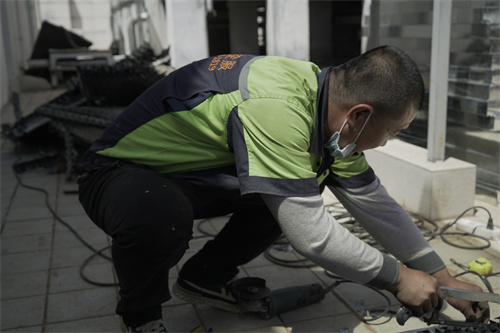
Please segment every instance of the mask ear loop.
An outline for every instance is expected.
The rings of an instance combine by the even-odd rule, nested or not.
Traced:
[[[353,143],[355,143],[359,137],[363,130],[367,124],[369,119],[370,119],[371,115],[371,114],[370,112],[366,120],[358,134],[354,140]],[[340,131],[341,131],[345,124],[345,121],[344,124],[341,129]],[[347,119],[346,120],[347,122]]]
[[[344,122],[339,131],[339,137],[344,127],[347,122],[347,117]]]

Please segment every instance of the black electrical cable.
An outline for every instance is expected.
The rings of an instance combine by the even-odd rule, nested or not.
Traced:
[[[86,247],[93,252],[80,266],[79,273],[82,279],[87,282],[94,285],[104,287],[118,286],[118,283],[111,283],[94,281],[85,275],[85,269],[89,263],[97,257],[101,257],[107,260],[112,261],[111,257],[103,253],[103,252],[111,248],[107,246],[99,250],[94,247],[89,243],[69,224],[60,217],[52,207],[49,202],[49,193],[45,189],[25,184],[20,177],[20,173],[18,170],[16,161],[13,166],[15,176],[20,186],[29,189],[43,193],[45,197],[45,204],[55,219],[62,224]],[[209,220],[203,220],[198,223],[197,228],[203,235],[193,237],[193,239],[208,237],[214,237],[215,235],[204,230],[200,227]]]
[[[281,235],[279,239],[271,246],[267,248],[264,252],[264,257],[275,264],[291,268],[309,268],[317,266],[316,264],[310,262],[308,259],[304,258],[290,259],[286,259],[278,258],[277,256],[272,254],[273,250],[285,252],[290,252],[294,250],[287,241],[285,236]]]
[[[484,209],[488,213],[489,217],[487,228],[493,229],[493,222],[490,212],[485,208],[481,206],[475,206],[466,210],[455,219],[455,221],[445,226],[437,233],[438,228],[436,223],[426,219],[413,213],[408,214],[416,219],[415,223],[423,233],[424,237],[428,237],[427,240],[431,240],[438,234],[444,242],[450,245],[466,249],[483,249],[490,246],[490,242],[485,238],[480,236],[467,233],[455,233],[445,232],[470,210]],[[75,229],[60,217],[50,205],[48,192],[44,189],[28,185],[22,182],[17,170],[14,163],[15,176],[20,186],[33,190],[41,192],[45,195],[45,204],[56,220],[68,228],[75,236],[79,241],[94,253],[86,259],[80,267],[80,275],[83,280],[91,284],[104,287],[117,286],[117,283],[105,283],[93,281],[84,274],[85,268],[89,262],[98,256],[108,260],[112,261],[112,258],[102,253],[110,248],[110,245],[98,250],[82,238]],[[269,260],[276,264],[293,268],[308,268],[317,266],[313,263],[306,263],[310,260],[304,258],[293,260],[280,259],[270,253],[275,246],[290,246],[283,236],[264,252],[264,256]],[[348,219],[347,221],[341,222],[348,230],[372,246],[376,247],[379,245],[371,237],[352,217],[348,212],[341,212],[334,216],[337,220]],[[485,240],[488,244],[484,246],[475,246],[471,247],[463,246],[448,241],[444,235],[450,235],[471,236]],[[389,313],[392,313],[388,320],[392,318],[393,312],[389,309],[391,305],[390,299],[380,291],[368,286],[364,286],[371,289],[385,298],[389,305],[384,309],[368,309],[369,313],[377,312],[381,313],[369,319],[362,316],[364,322],[369,323],[378,319]],[[495,276],[500,275],[500,272],[490,274],[485,277],[474,271],[467,270],[454,276],[457,277],[467,274],[475,274],[481,279],[489,291],[493,293],[493,289],[487,278],[489,276]],[[329,276],[335,278],[340,279],[323,290],[326,293],[343,283],[357,283],[334,275],[327,271],[324,272]],[[213,237],[216,235],[202,229],[201,226],[208,221],[208,219],[199,222],[196,229],[203,234],[193,238]],[[465,270],[464,266],[453,260],[451,261]],[[432,225],[432,229],[425,226],[426,222]],[[333,213],[331,209],[329,213]]]
[[[449,245],[459,248],[464,249],[479,250],[487,248],[491,246],[490,242],[487,238],[477,235],[465,232],[447,232],[447,230],[457,223],[459,219],[463,217],[465,214],[471,210],[474,210],[474,215],[477,211],[477,209],[482,209],[486,211],[489,217],[487,225],[487,229],[493,229],[493,221],[489,210],[481,206],[474,206],[467,209],[458,216],[453,222],[446,225],[440,230],[439,235],[442,240]],[[483,240],[487,244],[480,246],[467,246],[454,243],[445,237],[451,235],[455,235],[463,237],[470,237]]]
[[[333,274],[325,269],[325,274],[329,277],[337,279],[337,281],[325,288],[324,291],[325,295],[328,292],[333,290],[341,284],[346,283],[351,283],[359,285],[370,289],[381,296],[387,303],[387,305],[383,307],[380,307],[365,309],[364,313],[360,315],[362,319],[365,323],[370,323],[379,319],[391,312],[391,316],[387,320],[383,322],[377,324],[382,324],[391,320],[392,319],[392,315],[390,308],[392,306],[390,298],[381,291],[372,287],[360,284],[354,281],[349,280]],[[366,317],[366,314],[371,314],[375,312],[380,312],[380,313],[369,318]]]
[[[70,232],[85,246],[94,253],[87,259],[84,262],[80,267],[80,277],[87,282],[97,286],[117,286],[117,283],[108,283],[96,282],[85,276],[84,271],[87,264],[95,257],[99,256],[107,260],[112,261],[111,257],[108,256],[102,253],[110,247],[108,246],[100,250],[98,250],[89,243],[69,224],[60,217],[52,207],[49,202],[49,193],[45,189],[25,184],[22,180],[17,170],[14,174],[20,186],[29,189],[43,193],[45,197],[45,204],[55,219],[60,223],[67,227]],[[16,162],[14,165],[14,170],[16,170],[15,166]]]
[[[107,283],[97,282],[86,277],[85,273],[84,272],[85,268],[89,263],[92,260],[98,256],[104,257],[107,258],[107,256],[105,256],[101,253],[103,252],[110,249],[111,247],[112,246],[108,246],[94,253],[84,261],[79,270],[81,276],[83,280],[89,283],[97,286],[106,287],[116,286],[119,284],[115,283]],[[111,260],[111,258],[108,259]]]
[[[450,261],[456,265],[464,270],[464,272],[459,273],[453,276],[456,277],[462,276],[466,274],[471,274],[475,275],[481,280],[488,290],[489,292],[493,293],[494,291],[492,286],[488,279],[488,278],[492,276],[496,276],[500,275],[500,272],[495,273],[491,273],[483,276],[479,273],[475,271],[471,271],[468,267],[459,263],[451,257]]]
[[[407,212],[410,217],[414,219],[414,222],[421,231],[423,236],[425,237],[427,241],[429,241],[435,238],[439,229],[438,225],[434,221],[427,219],[423,217],[418,214],[411,212]],[[431,226],[432,227],[427,227],[426,224],[430,224]]]
[[[327,211],[341,224],[353,234],[367,243],[383,252],[386,252],[352,216],[342,207],[338,204],[334,204],[330,206],[326,206]],[[455,246],[457,245],[446,240],[443,235],[452,234],[445,231],[454,224],[471,209],[481,208],[486,210],[489,215],[488,225],[492,224],[491,213],[485,208],[480,206],[476,206],[466,210],[451,224],[439,230],[439,226],[433,221],[411,212],[407,212],[428,242],[433,239],[438,235],[448,244]],[[275,245],[284,246],[289,245],[283,236],[263,253],[266,258],[276,264],[293,268],[304,268],[317,266],[314,264],[307,265],[301,264],[308,259],[286,260],[280,259],[270,253]],[[389,313],[390,315],[386,322],[390,320],[396,312],[389,309],[392,305],[390,299],[381,291],[368,286],[364,286],[373,290],[387,300],[387,306],[380,309],[376,308],[371,309],[367,309],[370,313],[381,312],[369,319],[362,316],[363,321],[368,324],[375,324],[371,322],[379,319]],[[337,276],[325,270],[325,273],[329,276],[340,280],[325,288],[324,294],[332,290],[342,283],[348,282],[352,283],[356,282]],[[477,274],[483,281],[490,292],[492,292],[491,284],[477,272],[468,271],[454,276],[457,277],[466,274]],[[484,247],[462,247],[468,249],[481,249]],[[488,276],[500,275],[500,272],[491,274]],[[467,236],[469,234],[459,234]]]
[[[488,280],[485,279],[480,273],[473,271],[469,271],[471,270],[467,271],[454,275],[454,277],[457,277],[462,276],[466,274],[471,274],[475,275],[481,279],[481,280],[487,288],[489,292],[493,292],[493,289],[491,285]]]
[[[216,235],[202,229],[202,225],[208,222],[210,220],[206,219],[202,219],[204,220],[199,221],[197,225],[197,230],[203,235],[193,237],[193,239],[196,239],[210,237],[215,237]]]

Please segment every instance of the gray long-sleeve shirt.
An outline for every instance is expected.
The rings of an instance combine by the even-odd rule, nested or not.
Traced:
[[[349,279],[383,289],[387,288],[395,282],[398,276],[398,265],[396,259],[375,249],[353,235],[332,217],[326,210],[323,204],[323,199],[320,195],[305,197],[286,197],[264,194],[263,199],[273,213],[292,246],[300,253],[323,268]],[[367,186],[355,188],[329,187],[332,192],[353,216],[388,252],[411,268],[418,269],[430,274],[444,268],[444,264],[424,238],[412,220],[400,206],[388,194],[377,178]]]

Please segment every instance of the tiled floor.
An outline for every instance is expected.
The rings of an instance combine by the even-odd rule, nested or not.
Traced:
[[[26,171],[17,179],[11,166],[20,158],[30,158],[36,150],[29,146],[2,139],[1,146],[1,209],[2,222],[1,245],[1,332],[119,332],[123,330],[119,317],[113,314],[118,295],[116,287],[97,286],[83,280],[79,273],[82,265],[93,253],[47,208],[47,202],[62,221],[73,228],[92,248],[103,249],[109,245],[109,239],[92,224],[78,203],[74,181],[67,181],[65,173],[55,173],[43,168]],[[369,309],[372,315],[376,315],[375,307],[387,308],[386,299],[368,288],[351,283],[343,283],[334,288],[321,302],[265,320],[254,314],[233,314],[205,306],[188,304],[175,298],[163,305],[163,313],[170,332],[189,332],[199,327],[202,333],[211,329],[215,332],[273,332],[277,333],[304,332],[398,332],[427,327],[421,320],[412,317],[403,328],[389,314],[375,321],[362,321],[359,315]],[[336,281],[319,268],[287,268],[273,263],[262,256],[241,268],[241,276],[256,276],[264,278],[271,289],[318,283],[327,286]],[[470,261],[482,256],[493,262],[494,271],[500,270],[498,246],[484,250],[461,250],[435,239],[430,242],[446,262],[453,273],[459,273],[463,270],[449,260],[453,259],[465,265]],[[115,283],[112,265],[108,260],[96,256],[84,267],[85,276],[98,283]],[[36,91],[23,94],[20,106],[26,115],[44,101],[57,95],[57,91]],[[498,206],[492,200],[478,195],[478,204],[488,206],[498,224]],[[214,232],[220,228],[226,218],[214,218],[203,224],[203,230]],[[191,246],[181,263],[203,245],[207,238],[192,240]],[[13,122],[12,110],[9,106],[2,111],[2,123]],[[443,311],[449,318],[461,320],[461,315],[449,307]],[[500,292],[500,277],[493,277],[489,280],[495,290]],[[492,305],[492,318],[500,316],[500,305]],[[386,292],[391,303],[390,310],[398,310],[399,304]],[[280,251],[281,257],[292,258],[295,253]],[[480,283],[479,279],[469,274],[462,277]],[[47,193],[23,187],[22,184],[43,189]],[[170,283],[175,280],[178,266],[172,273]]]

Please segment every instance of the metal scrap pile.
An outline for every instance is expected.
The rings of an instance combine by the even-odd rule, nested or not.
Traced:
[[[125,106],[129,104],[141,93],[151,85],[172,71],[171,67],[164,63],[167,52],[156,57],[149,46],[145,45],[134,52],[132,56],[124,59],[112,66],[104,65],[85,65],[77,67],[78,77],[82,91],[89,102],[98,105],[108,105]]]
[[[2,131],[10,140],[20,141],[36,132],[36,135],[46,135],[55,134],[64,141],[63,151],[59,153],[65,161],[65,166],[68,179],[79,171],[79,159],[83,153],[100,135],[104,129],[118,114],[124,107],[130,103],[152,84],[168,74],[173,70],[168,64],[168,51],[159,57],[153,56],[150,48],[146,46],[137,51],[131,56],[127,57],[112,65],[89,65],[77,66],[76,75],[67,82],[68,90],[54,99],[36,108],[33,113],[23,117],[19,117],[14,124],[2,124]],[[33,161],[34,167],[45,164],[39,161]],[[44,159],[53,159],[53,155]],[[30,163],[23,164],[28,168]],[[22,112],[17,111],[16,116]]]

